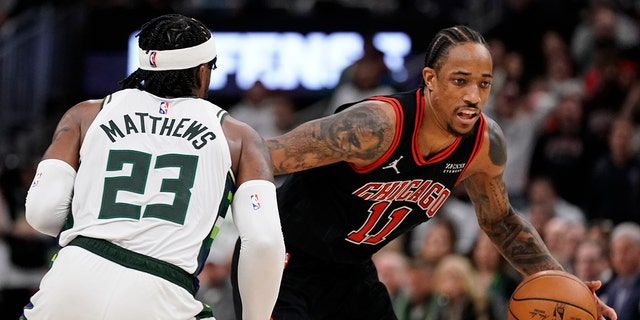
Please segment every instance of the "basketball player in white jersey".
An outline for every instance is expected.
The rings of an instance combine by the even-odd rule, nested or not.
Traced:
[[[240,253],[234,273],[235,293],[241,302],[237,307],[243,319],[268,320],[276,299],[285,257],[285,251],[276,202],[271,159],[262,139],[252,128],[228,116],[224,110],[206,100],[211,71],[215,69],[216,49],[212,35],[200,21],[172,13],[156,18],[143,25],[139,35],[140,68],[121,82],[122,89],[101,100],[84,101],[70,108],[58,123],[51,144],[44,154],[26,199],[26,219],[36,230],[54,237],[58,236],[61,249],[24,312],[22,319],[214,319],[215,311],[193,297],[198,288],[197,279],[219,227],[229,209],[240,234]]]

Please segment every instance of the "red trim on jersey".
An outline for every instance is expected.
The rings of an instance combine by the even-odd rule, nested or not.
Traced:
[[[418,90],[416,94],[416,114],[414,126],[414,131],[412,139],[412,152],[415,163],[420,164],[424,164],[424,160],[419,151],[417,141],[418,141],[419,131],[423,118],[424,114],[424,100],[421,94],[421,90]]]
[[[454,152],[462,139],[462,137],[458,137],[452,144],[432,157],[428,161],[423,157],[419,149],[419,145],[418,141],[419,131],[424,115],[424,100],[419,93],[416,98],[419,99],[416,105],[418,106],[416,114],[416,120],[414,133],[412,141],[412,147],[414,160],[416,164],[421,165],[425,165],[438,162],[447,157]],[[417,91],[420,93],[420,90]]]
[[[394,137],[391,145],[387,151],[377,160],[371,164],[362,167],[349,163],[352,169],[358,173],[365,173],[370,171],[376,168],[386,162],[395,150],[398,145],[400,141],[403,125],[404,116],[402,107],[397,99],[388,97],[380,96],[374,96],[367,100],[373,100],[386,102],[392,105],[395,111],[396,115],[396,123]]]
[[[471,154],[463,170],[457,180],[456,185],[460,184],[461,179],[469,164],[472,162],[479,152],[482,146],[484,141],[485,131],[487,126],[486,121],[483,115],[484,114],[480,114],[480,120],[479,118],[480,123],[479,125],[475,143]]]

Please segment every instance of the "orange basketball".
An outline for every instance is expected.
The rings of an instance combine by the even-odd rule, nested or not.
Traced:
[[[552,319],[597,320],[597,312],[595,296],[582,280],[571,274],[566,272],[551,270],[547,270],[530,275],[523,280],[514,291],[509,301],[508,320]]]

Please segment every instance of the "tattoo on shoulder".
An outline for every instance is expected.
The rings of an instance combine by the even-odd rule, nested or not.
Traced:
[[[318,139],[325,142],[327,147],[333,152],[342,153],[351,157],[366,160],[372,160],[376,159],[387,150],[391,140],[393,139],[393,134],[387,135],[391,119],[382,111],[376,108],[355,108],[352,110],[346,110],[338,114],[323,121],[319,129],[318,135]]]
[[[506,150],[506,141],[501,129],[496,122],[489,120],[491,121],[487,121],[488,125],[490,145],[489,148],[489,156],[492,162],[497,165],[501,166],[506,164],[507,157]]]

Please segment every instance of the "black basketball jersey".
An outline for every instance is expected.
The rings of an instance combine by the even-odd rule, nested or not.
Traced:
[[[342,162],[290,174],[278,190],[279,209],[285,240],[288,247],[294,247],[318,258],[343,263],[354,263],[366,260],[390,241],[432,217],[449,197],[454,186],[458,184],[464,170],[480,149],[486,125],[485,119],[482,115],[473,130],[437,154],[424,158],[418,149],[417,133],[423,119],[425,106],[422,90],[418,90],[385,96],[375,96],[367,99],[388,102],[390,107],[395,109],[397,117],[396,134],[390,149],[376,162],[365,167],[357,167],[346,162]],[[351,105],[340,107],[337,112]]]

